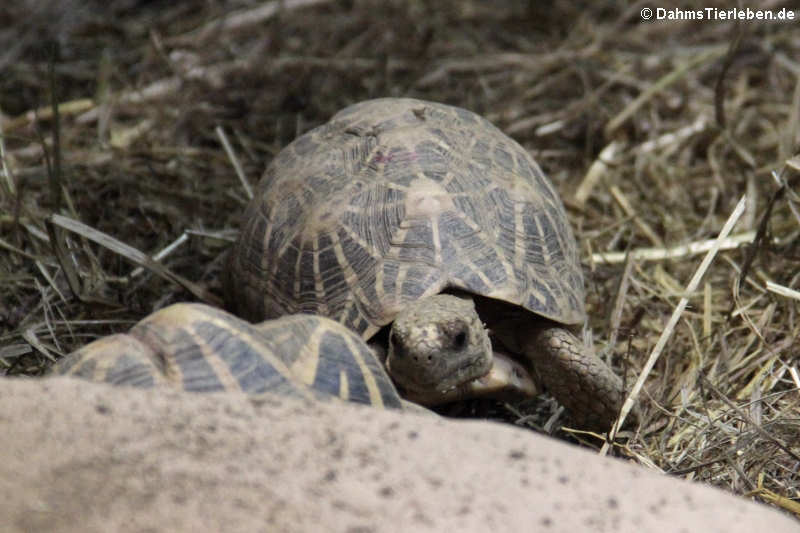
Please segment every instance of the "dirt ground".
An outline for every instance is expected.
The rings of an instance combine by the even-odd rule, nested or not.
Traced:
[[[181,300],[221,301],[220,273],[225,252],[236,235],[247,195],[232,162],[239,161],[244,179],[253,186],[272,156],[299,134],[322,123],[345,105],[378,96],[409,96],[463,106],[485,116],[530,151],[560,191],[579,242],[586,280],[588,310],[595,348],[631,383],[645,382],[635,397],[644,414],[638,428],[617,435],[611,450],[645,467],[725,488],[800,516],[800,339],[800,11],[790,11],[791,2],[767,1],[756,11],[731,12],[716,1],[690,12],[643,3],[603,2],[286,0],[282,1],[154,0],[65,1],[24,0],[0,6],[0,370],[8,375],[42,373],[53,360],[102,335],[123,330],[152,311]],[[493,406],[505,418],[598,449],[603,440],[565,428],[553,402],[544,398],[527,404]],[[756,20],[763,13],[795,20]]]

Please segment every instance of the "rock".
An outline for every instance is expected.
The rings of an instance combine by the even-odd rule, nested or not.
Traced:
[[[651,531],[798,532],[800,524],[781,513],[712,488],[670,478],[520,429],[483,421],[455,421],[340,404],[318,404],[269,396],[253,397],[229,393],[200,395],[173,391],[117,388],[62,377],[46,379],[5,379],[0,386],[0,530],[10,532],[163,531],[331,531],[353,533],[408,531],[464,531],[633,532]]]

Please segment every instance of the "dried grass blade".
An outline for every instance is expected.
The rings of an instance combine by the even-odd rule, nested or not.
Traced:
[[[242,29],[264,23],[279,13],[330,2],[332,0],[274,0],[252,8],[234,11],[218,19],[209,21],[201,27],[186,34],[175,37],[168,40],[172,45],[183,44],[190,44],[197,45],[221,34],[227,34]]]
[[[55,362],[57,358],[38,338],[34,330],[40,324],[36,324],[24,330],[21,336],[32,347],[38,351],[50,361]]]
[[[641,390],[655,363],[658,359],[688,303],[688,297],[684,296],[680,299],[640,374],[635,384],[624,403],[619,417],[610,434],[610,438],[601,449],[601,455],[606,455],[608,448],[608,442],[613,441],[614,437],[621,427],[634,404],[635,399]],[[692,294],[696,289],[705,273],[719,250],[722,243],[733,229],[744,211],[746,203],[746,196],[743,196],[736,206],[720,232],[713,246],[708,252],[685,289],[685,294]]]
[[[686,257],[709,251],[716,245],[722,250],[734,249],[745,243],[752,243],[756,236],[756,231],[747,231],[722,240],[718,238],[693,242],[669,248],[659,248],[655,247],[639,248],[626,252],[599,252],[592,254],[592,262],[599,264],[611,264],[624,262],[629,254],[636,261],[658,261]]]
[[[800,301],[800,291],[795,290],[788,287],[783,286],[767,280],[766,285],[767,290],[785,297],[794,299]]]
[[[748,496],[757,496],[768,502],[772,503],[788,511],[800,516],[800,503],[797,502],[782,496],[766,488],[760,488],[748,494]]]
[[[216,126],[215,131],[226,152],[247,196],[248,200],[253,198],[253,191],[245,175],[243,168],[230,143],[223,129],[219,126]]]
[[[222,303],[220,299],[198,285],[173,272],[150,257],[137,249],[124,243],[102,232],[80,222],[58,214],[54,214],[49,217],[48,222],[84,237],[124,257],[134,263],[149,270],[155,274],[184,288],[200,300],[211,305],[221,307]]]
[[[726,53],[726,47],[718,46],[704,52],[698,55],[661,78],[643,92],[616,116],[609,121],[605,129],[605,138],[611,138],[618,128],[628,120],[632,116],[648,101],[662,90],[683,78],[694,68],[708,61],[713,60]]]

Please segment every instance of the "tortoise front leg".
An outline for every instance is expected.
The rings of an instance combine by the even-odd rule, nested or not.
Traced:
[[[600,359],[573,335],[561,327],[547,327],[537,326],[523,344],[523,352],[533,366],[533,371],[540,381],[558,401],[568,409],[578,427],[592,430],[605,431],[609,430],[618,416],[625,397],[622,380]]]

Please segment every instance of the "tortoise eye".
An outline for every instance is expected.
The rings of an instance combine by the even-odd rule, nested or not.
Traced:
[[[397,333],[393,332],[390,337],[390,343],[393,345],[398,345],[400,342],[399,335],[398,337]]]

